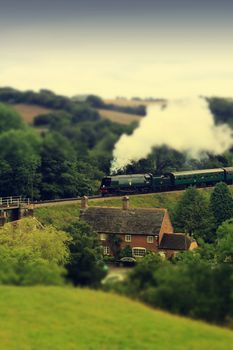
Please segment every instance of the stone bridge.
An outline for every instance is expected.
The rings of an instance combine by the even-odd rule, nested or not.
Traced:
[[[0,197],[0,226],[2,226],[7,222],[18,220],[22,218],[33,214],[33,205],[31,204],[29,199],[19,196],[10,197]]]

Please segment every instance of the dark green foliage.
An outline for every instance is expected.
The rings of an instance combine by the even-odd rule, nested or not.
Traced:
[[[41,115],[38,115],[34,120],[34,125],[37,126],[48,126],[52,129],[50,130],[61,130],[66,127],[70,125],[72,118],[71,114],[70,114],[66,112],[54,112],[52,113],[45,114]]]
[[[121,248],[120,255],[119,257],[121,258],[126,257],[132,257],[132,248],[128,245],[126,245],[122,250]]]
[[[121,245],[122,239],[116,234],[112,234],[108,235],[108,244],[113,255],[115,260],[119,259],[121,252]]]
[[[177,170],[177,171],[182,169],[186,161],[185,155],[179,152],[164,145],[159,147],[154,148],[150,154],[146,159],[142,159],[137,162],[134,162],[126,167],[126,173],[151,173],[155,175],[159,175],[166,172]]]
[[[218,261],[227,263],[233,265],[233,219],[231,219],[226,221],[218,228],[217,233],[217,257]]]
[[[24,127],[24,123],[23,123],[19,114],[11,108],[1,103],[0,104],[0,133],[13,129],[23,129]]]
[[[105,277],[106,273],[104,269],[103,255],[102,248],[98,235],[92,229],[89,225],[84,222],[77,221],[66,228],[66,231],[72,236],[72,240],[69,245],[70,253],[70,260],[66,267],[68,272],[67,276],[68,280],[72,282],[75,286],[79,285],[96,287],[100,285],[101,280]]]
[[[209,103],[209,107],[215,118],[215,121],[218,123],[227,123],[233,126],[233,100],[224,98],[212,97],[214,98],[211,98],[207,99]]]
[[[195,188],[191,187],[186,190],[177,204],[174,215],[174,224],[177,232],[184,232],[194,236],[196,238],[201,238],[208,241],[212,239],[211,235],[212,227],[212,218],[208,207],[208,203],[206,199],[201,192]]]
[[[210,261],[202,258],[199,254],[186,253],[181,260],[171,263],[162,259],[155,255],[146,256],[132,271],[127,282],[127,290],[129,295],[139,298],[149,304],[159,308],[165,309],[171,312],[181,314],[187,316],[221,324],[229,322],[233,316],[232,280],[233,276],[233,266],[229,264],[223,264],[215,265],[214,261]]]
[[[41,191],[42,197],[47,199],[65,197],[73,197],[77,196],[78,192],[77,181],[77,172],[75,160],[75,154],[68,140],[61,135],[57,133],[52,133],[46,135],[43,141],[42,147],[41,158],[41,168],[42,178]]]
[[[103,100],[98,96],[94,95],[88,95],[87,99],[86,97],[86,102],[90,104],[92,107],[97,108],[103,108],[105,104]]]
[[[34,194],[35,199],[39,194],[40,174],[38,174],[40,162],[40,140],[38,135],[32,131],[27,129],[23,130],[11,130],[0,135],[0,173],[1,191],[0,189],[1,196],[18,195],[32,196]]]
[[[61,267],[54,263],[40,257],[40,255],[32,251],[28,248],[19,247],[11,248],[4,246],[0,246],[0,284],[15,285],[21,286],[24,285],[59,285],[64,283],[63,277],[65,270]]]
[[[229,190],[228,186],[224,183],[218,183],[211,194],[210,201],[210,208],[213,214],[216,228],[224,222],[224,221],[233,217],[233,198]]]
[[[104,102],[101,98],[95,95],[89,95],[86,100],[86,102],[90,104],[92,107],[101,109],[112,110],[116,111],[130,114],[134,114],[142,116],[145,116],[146,114],[146,108],[144,105],[132,106],[123,106],[112,104],[108,104]]]

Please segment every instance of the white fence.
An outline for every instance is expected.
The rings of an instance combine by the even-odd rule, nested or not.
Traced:
[[[19,196],[13,196],[11,197],[0,197],[0,208],[6,208],[15,207],[19,207],[19,206],[24,204],[25,205],[29,205],[30,203],[30,199],[28,198],[23,197]]]

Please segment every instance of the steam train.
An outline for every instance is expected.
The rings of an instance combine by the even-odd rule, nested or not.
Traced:
[[[184,189],[190,186],[202,187],[213,186],[219,182],[224,182],[228,184],[233,184],[233,167],[221,168],[200,170],[176,172],[169,172],[159,176],[154,176],[150,173],[142,174],[118,175],[114,176],[107,176],[102,179],[100,190],[102,196],[110,195],[131,194],[144,193],[168,191]]]

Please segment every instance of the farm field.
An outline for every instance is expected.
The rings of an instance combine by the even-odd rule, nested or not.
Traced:
[[[25,122],[31,125],[32,125],[34,119],[37,115],[50,113],[53,110],[42,107],[36,105],[18,104],[11,105],[22,117]],[[100,115],[103,119],[107,119],[117,123],[124,124],[129,124],[136,121],[136,122],[140,121],[142,117],[135,115],[107,110],[98,110],[100,114]]]
[[[153,350],[221,350],[230,349],[233,342],[233,331],[179,317],[163,312],[154,310],[139,303],[126,298],[102,292],[68,287],[0,287],[0,327],[1,349],[14,350],[39,350],[43,349],[50,350],[107,350],[136,349]]]
[[[155,104],[160,105],[165,102],[157,101],[153,101],[139,100],[135,100],[120,98],[116,98],[114,99],[104,99],[104,102],[107,104],[112,104],[120,106],[128,106],[132,107],[141,105],[145,105],[145,106],[153,104],[153,105]]]
[[[12,107],[20,114],[25,122],[31,125],[33,124],[33,119],[34,121],[35,116],[42,114],[46,114],[52,111],[49,109],[35,105],[19,104],[14,104]]]
[[[113,122],[119,123],[122,124],[129,124],[133,122],[139,122],[143,117],[141,116],[125,113],[109,110],[100,109],[99,111],[101,118],[110,120]]]

